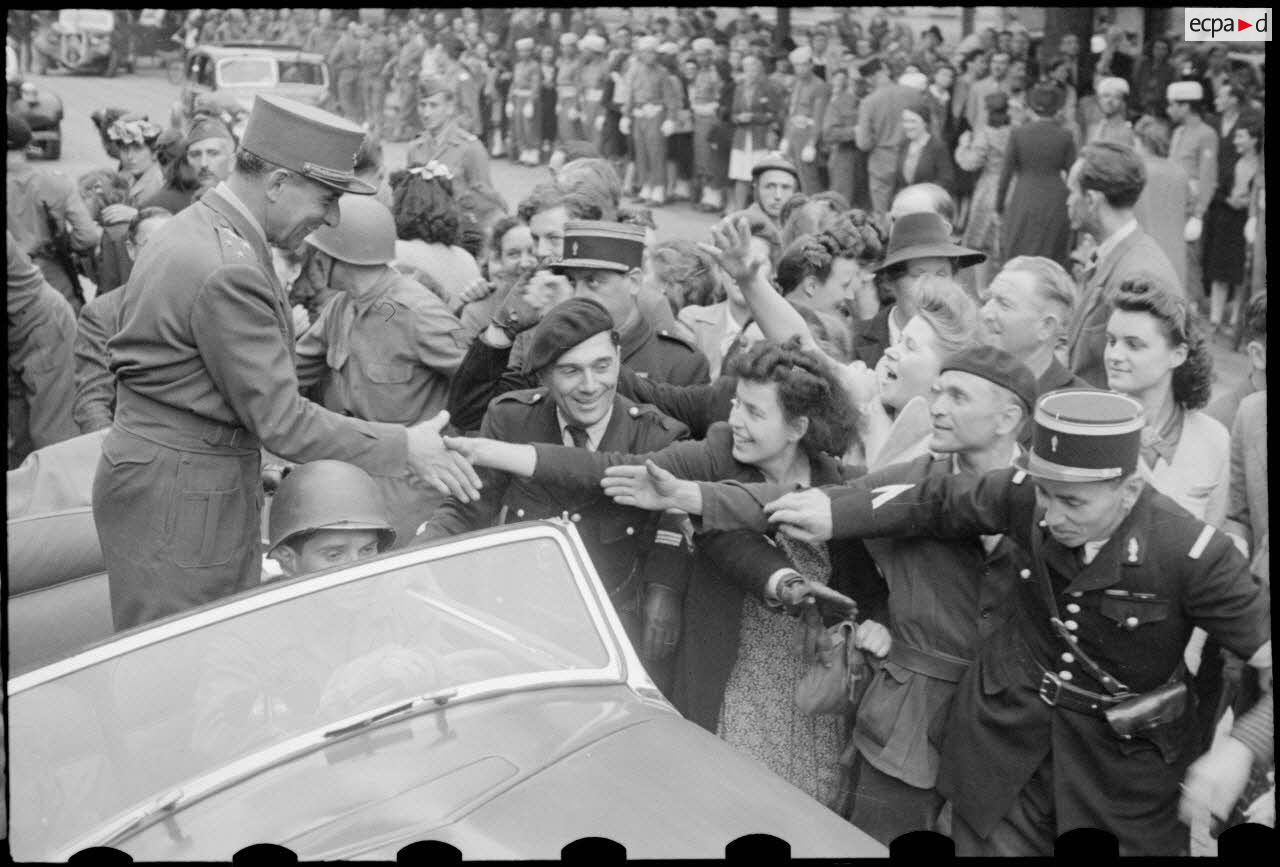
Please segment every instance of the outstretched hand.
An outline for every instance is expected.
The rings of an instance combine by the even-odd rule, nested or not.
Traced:
[[[740,217],[733,220],[722,221],[711,229],[711,243],[700,242],[697,246],[709,255],[740,285],[750,285],[754,280],[759,270],[764,264],[764,259],[753,252],[750,240],[752,236],[749,223],[745,218]]]
[[[764,512],[770,523],[777,525],[780,532],[798,540],[810,543],[825,542],[831,538],[833,524],[830,498],[820,489],[811,488],[804,490],[787,493],[764,506]]]
[[[442,411],[434,417],[407,429],[409,460],[412,471],[421,479],[443,494],[451,495],[465,503],[478,499],[482,483],[478,475],[463,455],[446,447],[440,432],[449,422],[449,412]]]
[[[651,511],[661,511],[681,508],[679,494],[683,481],[651,461],[646,461],[645,465],[614,466],[607,469],[601,483],[604,493],[620,505],[630,506]]]

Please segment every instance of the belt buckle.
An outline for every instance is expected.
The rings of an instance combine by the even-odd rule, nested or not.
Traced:
[[[1052,707],[1057,704],[1062,688],[1062,681],[1050,672],[1045,672],[1042,677],[1039,689],[1039,697],[1048,705]]]

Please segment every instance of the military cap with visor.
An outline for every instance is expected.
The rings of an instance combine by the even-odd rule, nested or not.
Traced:
[[[1033,418],[1032,446],[1029,453],[1016,459],[1015,466],[1033,476],[1063,482],[1093,482],[1126,478],[1137,469],[1141,445],[1141,435],[1145,422],[1142,405],[1134,398],[1115,392],[1084,388],[1056,390],[1042,396],[1037,403]]]
[[[366,134],[362,128],[334,114],[285,97],[260,95],[255,99],[240,146],[244,150],[271,164],[294,172],[318,183],[346,193],[373,195],[377,189],[354,175],[355,159]]]
[[[642,267],[645,248],[646,232],[644,227],[608,221],[588,220],[572,220],[565,223],[564,238],[564,257],[550,266],[557,273],[572,269],[597,269],[626,273]]]
[[[525,371],[529,373],[537,372],[552,364],[565,353],[595,335],[606,332],[610,333],[616,346],[619,340],[614,321],[608,311],[598,302],[588,297],[573,297],[557,305],[545,314],[533,331],[530,349],[525,360]]]

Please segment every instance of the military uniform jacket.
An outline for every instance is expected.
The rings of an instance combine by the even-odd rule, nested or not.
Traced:
[[[342,417],[301,398],[294,366],[292,317],[284,289],[277,283],[269,250],[255,228],[223,195],[219,185],[160,229],[155,243],[145,246],[124,289],[121,331],[107,343],[118,384],[157,402],[230,427],[245,427],[272,453],[297,462],[326,458],[349,461],[374,474],[401,476],[408,470],[405,428]]]
[[[466,191],[475,189],[493,192],[488,154],[477,136],[463,129],[455,123],[450,123],[442,129],[437,136],[422,135],[410,144],[406,157],[406,163],[409,168],[425,165],[434,160],[447,166],[453,174],[455,194],[460,196]]]
[[[820,137],[821,128],[830,94],[830,86],[815,75],[806,80],[797,79],[788,98],[789,107],[785,133],[792,146],[798,149],[809,144],[816,144]]]
[[[522,60],[517,60],[513,67],[511,88],[513,95],[523,98],[531,98],[538,95],[538,90],[541,85],[541,63],[533,58]]]
[[[1176,672],[1193,627],[1200,626],[1232,652],[1248,660],[1270,640],[1269,604],[1231,540],[1148,486],[1124,520],[1088,566],[1041,528],[1033,483],[1015,469],[993,471],[978,479],[934,475],[914,485],[890,481],[900,468],[888,468],[844,487],[830,488],[834,538],[929,535],[940,538],[970,538],[979,534],[1003,533],[1045,566],[1059,611],[1078,643],[1103,669],[1139,694],[1160,687]],[[1179,785],[1194,749],[1193,714],[1132,741],[1118,740],[1102,717],[1047,705],[1037,693],[1043,671],[1070,672],[1074,686],[1097,692],[1102,690],[1052,629],[1044,590],[1031,569],[1019,573],[1014,614],[982,646],[976,661],[962,678],[942,745],[938,789],[980,835],[990,834],[1042,761],[1051,760],[1057,828],[1098,827],[1116,834],[1122,854],[1175,854],[1185,848],[1186,833],[1177,820]],[[760,505],[785,492],[780,485],[702,485],[704,529],[764,526]],[[936,575],[936,580],[954,580],[950,571]]]
[[[39,171],[28,164],[6,172],[6,194],[7,226],[25,255],[47,257],[53,255],[49,249],[50,237],[45,213],[47,209],[55,221],[67,225],[70,246],[77,251],[89,250],[98,244],[102,230],[92,219],[73,179],[57,171]]]
[[[1169,159],[1184,168],[1191,183],[1192,215],[1203,218],[1214,196],[1218,179],[1218,134],[1212,127],[1198,118],[1194,119],[1189,118],[1174,129],[1170,144]]]
[[[656,63],[651,67],[637,62],[628,76],[627,97],[623,107],[624,114],[629,115],[648,106],[660,105],[666,110],[665,119],[674,120],[677,112],[683,107],[683,98],[678,81],[660,64]]]
[[[657,514],[617,505],[596,486],[588,490],[576,485],[560,485],[552,481],[514,478],[502,472],[478,468],[483,484],[480,499],[467,505],[449,497],[436,510],[421,536],[427,541],[500,524],[562,516],[575,523],[608,591],[612,592],[625,587],[637,562],[652,541]],[[511,391],[494,399],[482,422],[480,436],[513,443],[563,443],[554,400],[549,399],[545,388]],[[687,428],[652,407],[639,405],[616,395],[612,415],[598,446],[602,452],[654,452],[687,435]]]

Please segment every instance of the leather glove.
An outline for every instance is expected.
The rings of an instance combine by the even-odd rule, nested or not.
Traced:
[[[1184,240],[1188,243],[1195,243],[1200,239],[1203,226],[1201,218],[1194,216],[1188,219],[1184,229]]]
[[[534,116],[534,107],[531,101],[524,105],[522,112],[523,117],[526,119],[532,119]]]
[[[801,151],[801,160],[806,163],[811,163],[815,161],[816,157],[816,149],[814,145],[810,144],[805,146]]]
[[[781,579],[775,590],[778,599],[787,610],[794,613],[798,609],[813,607],[815,602],[823,602],[823,608],[831,609],[844,618],[855,618],[857,614],[857,605],[854,600],[820,583],[811,581],[797,572],[790,572]]]
[[[630,135],[632,126],[630,117],[622,117],[619,122],[619,130],[622,135]]]
[[[670,137],[675,131],[675,122],[669,119],[662,122],[660,128],[661,132],[664,137]]]
[[[646,590],[643,611],[643,636],[641,652],[643,657],[650,660],[664,660],[673,653],[680,638],[682,599],[672,590],[660,584],[648,584]]]

